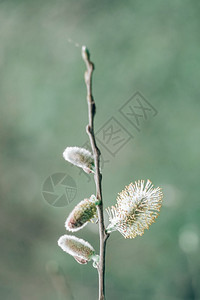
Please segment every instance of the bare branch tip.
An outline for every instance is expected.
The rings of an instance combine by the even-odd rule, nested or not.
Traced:
[[[83,45],[82,48],[82,55],[83,59],[85,62],[89,62],[90,60],[90,55],[89,51],[86,46]]]

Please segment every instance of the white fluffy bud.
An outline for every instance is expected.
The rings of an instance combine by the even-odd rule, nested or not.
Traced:
[[[94,160],[93,156],[90,151],[87,150],[83,148],[75,147],[67,147],[63,153],[63,155],[64,159],[73,164],[77,166],[82,168],[86,173],[89,173],[93,172],[94,174]]]
[[[91,259],[96,260],[96,257],[94,248],[86,241],[82,239],[80,239],[74,236],[66,235],[64,235],[60,237],[58,241],[58,245],[62,248],[62,250],[73,256],[77,262],[81,264],[85,264],[89,262]]]

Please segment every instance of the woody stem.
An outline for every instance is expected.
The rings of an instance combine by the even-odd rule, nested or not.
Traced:
[[[89,123],[86,128],[86,131],[89,137],[91,145],[94,158],[95,170],[94,178],[96,186],[96,197],[99,201],[97,208],[99,224],[100,251],[100,258],[98,267],[99,283],[99,300],[105,300],[105,260],[106,242],[109,236],[109,234],[105,232],[104,218],[103,211],[102,187],[102,175],[100,169],[100,157],[101,153],[98,147],[97,147],[94,130],[94,118],[96,110],[94,99],[92,93],[92,76],[94,69],[94,64],[90,60],[90,55],[86,47],[84,45],[82,48],[82,57],[85,62],[86,66],[85,78],[85,82],[87,90],[87,95],[88,111]]]

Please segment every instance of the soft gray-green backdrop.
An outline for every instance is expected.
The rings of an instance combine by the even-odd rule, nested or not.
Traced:
[[[63,160],[62,153],[66,146],[82,146],[87,140],[85,129],[87,118],[86,91],[83,76],[85,69],[81,56],[81,45],[86,44],[90,50],[92,59],[95,63],[94,84],[94,93],[97,109],[95,124],[97,130],[113,117],[133,136],[114,157],[99,145],[107,162],[102,166],[103,178],[103,191],[105,207],[114,204],[117,195],[125,186],[138,179],[151,179],[154,184],[163,188],[164,202],[159,218],[142,237],[127,241],[118,233],[113,233],[108,242],[106,275],[107,299],[124,300],[200,300],[199,218],[200,213],[199,196],[199,160],[200,133],[199,126],[200,32],[200,4],[198,0],[140,1],[60,1],[45,0],[41,1],[8,0],[0,2],[0,167],[1,171],[0,184],[0,298],[6,300],[62,300],[97,299],[97,273],[91,264],[84,266],[77,264],[73,258],[63,252],[57,245],[58,238],[65,233],[64,222],[67,215],[79,201],[95,192],[93,181]],[[72,177],[76,184],[77,190],[76,196],[70,204],[62,208],[49,205],[42,196],[42,184],[49,175],[62,172]],[[140,133],[118,110],[138,90],[158,113],[154,116],[149,110],[146,119],[139,117]],[[87,240],[98,250],[97,225],[89,225],[76,235]]]

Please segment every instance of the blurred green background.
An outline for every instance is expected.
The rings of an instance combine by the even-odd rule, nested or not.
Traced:
[[[200,24],[200,1],[177,0],[163,1],[98,1],[39,1],[0,1],[0,147],[1,189],[0,225],[0,298],[6,300],[45,300],[98,299],[97,273],[90,262],[87,266],[80,265],[70,256],[64,253],[57,245],[58,238],[66,232],[64,226],[65,218],[79,201],[95,192],[94,182],[76,168],[69,165],[61,156],[66,146],[81,146],[88,140],[85,130],[87,119],[86,90],[83,77],[85,66],[81,56],[81,45],[87,45],[95,64],[94,83],[93,87],[97,110],[95,125],[97,130],[113,116],[134,136],[114,157],[100,146],[108,161],[102,166],[103,178],[103,192],[105,207],[113,205],[117,195],[125,186],[138,179],[151,179],[154,184],[163,188],[164,201],[159,218],[142,237],[127,241],[117,232],[112,234],[107,244],[106,289],[107,299],[194,300],[200,299],[200,284],[199,227],[200,222],[199,187],[199,132]],[[48,176],[61,171],[71,176],[77,184],[77,195],[69,205],[60,208],[49,205],[42,196],[43,183]],[[138,90],[158,112],[156,116],[149,114],[147,120],[142,120],[140,133],[119,113],[119,108]],[[75,235],[88,240],[97,250],[99,245],[97,227],[90,224]]]

